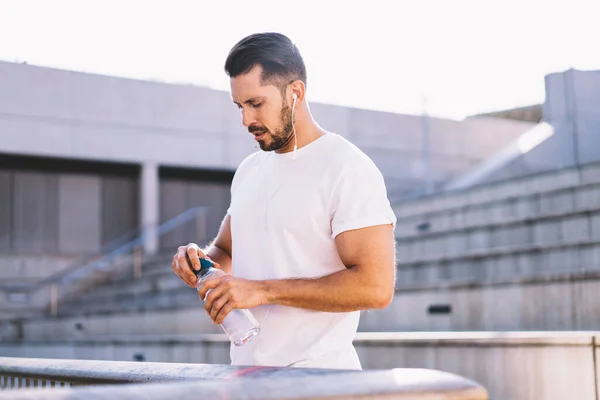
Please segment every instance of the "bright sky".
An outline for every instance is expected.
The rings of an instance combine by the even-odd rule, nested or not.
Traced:
[[[102,74],[200,85],[228,91],[229,81],[223,70],[223,61],[232,45],[247,34],[260,31],[278,31],[288,35],[299,46],[308,68],[308,98],[313,101],[420,115],[426,102],[429,114],[458,119],[476,113],[525,105],[544,101],[544,74],[570,69],[600,69],[600,22],[600,0],[367,0],[295,0],[212,0],[0,0],[0,59]]]

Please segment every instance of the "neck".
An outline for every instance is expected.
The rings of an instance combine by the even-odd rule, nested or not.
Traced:
[[[299,119],[295,121],[295,127],[297,148],[299,149],[304,146],[305,146],[321,137],[325,133],[310,116],[306,118]],[[290,141],[282,148],[275,151],[276,153],[281,154],[293,151],[295,143],[293,133]]]

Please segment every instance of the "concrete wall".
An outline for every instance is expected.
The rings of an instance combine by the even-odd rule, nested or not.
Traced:
[[[153,162],[163,165],[196,168],[234,170],[242,159],[255,149],[253,140],[242,126],[239,115],[228,93],[199,87],[132,80],[0,62],[0,85],[3,89],[0,95],[0,153],[25,154],[138,163]],[[314,103],[310,106],[316,119],[325,128],[347,137],[368,153],[382,170],[390,187],[396,191],[415,187],[422,183],[425,172],[423,161],[423,117],[403,115]],[[432,118],[427,121],[430,137],[432,176],[439,179],[454,175],[487,156],[532,125],[528,123],[481,117],[462,121],[445,120]]]
[[[200,230],[203,235],[199,237],[197,222],[193,221],[170,233],[165,234],[160,240],[160,248],[169,250],[174,253],[177,247],[192,242],[204,243],[213,239],[217,233],[221,222],[230,204],[230,186],[224,183],[176,179],[162,179],[160,185],[160,221],[164,222],[193,207],[206,207],[207,214]]]
[[[0,283],[19,283],[21,284],[37,282],[44,277],[55,274],[67,268],[81,258],[78,256],[68,255],[28,254],[10,254],[4,253],[0,255]]]
[[[409,334],[387,333],[377,334],[367,333],[358,335],[355,344],[364,369],[415,368],[436,369],[457,374],[476,381],[487,389],[491,399],[534,400],[562,400],[566,399],[595,400],[598,392],[596,376],[595,354],[598,350],[596,332],[547,332],[521,333],[486,332],[482,333],[421,333]],[[229,364],[229,342],[221,335],[188,337],[175,336],[153,337],[105,337],[94,340],[54,341],[20,343],[16,342],[0,344],[0,356],[100,360],[163,362]]]
[[[546,98],[543,108],[544,120],[554,126],[555,134],[539,146],[517,159],[505,168],[491,175],[486,181],[490,182],[553,169],[567,168],[576,164],[600,161],[600,71],[580,71],[571,69],[567,71],[547,75],[545,80],[546,92]]]
[[[218,181],[172,176],[167,179],[160,175],[164,167],[216,175],[233,172],[241,160],[255,150],[253,140],[241,124],[240,117],[227,92],[186,85],[173,85],[58,70],[19,64],[0,62],[0,221],[0,253],[43,254],[47,256],[95,253],[107,242],[141,225],[148,233],[159,223],[193,206],[208,206],[209,212],[205,225],[206,236],[213,237],[229,203],[228,186],[231,178]],[[531,124],[483,117],[457,121],[363,110],[315,103],[310,105],[317,121],[325,128],[346,136],[372,157],[385,176],[391,197],[396,197],[421,186],[425,177],[423,130],[426,123],[430,138],[431,165],[430,175],[434,181],[444,180],[465,170],[528,128]],[[172,248],[183,243],[207,240],[199,237],[197,227],[190,224],[162,238],[147,236],[146,249],[151,254],[159,248]],[[79,170],[86,162],[125,163],[138,169],[135,179],[118,176],[107,177],[101,166],[91,175]],[[47,166],[58,159],[81,162],[65,173],[52,173]],[[25,162],[38,165],[37,169],[28,165],[12,168],[5,166],[7,157],[32,156]],[[23,276],[9,263],[0,265],[1,270],[11,269],[13,277]],[[37,157],[48,157],[42,163]]]
[[[97,252],[107,242],[134,229],[137,225],[137,178],[124,176],[107,176],[87,174],[74,174],[46,171],[0,170],[0,191],[5,198],[3,222],[0,226],[0,251],[30,254],[88,254]]]
[[[138,178],[135,171],[117,174],[71,169],[68,163],[59,169],[51,163],[45,164],[28,158],[8,163],[6,159],[0,160],[0,195],[3,200],[0,209],[0,282],[5,283],[12,280],[22,283],[36,280],[59,271],[85,255],[97,254],[105,246],[112,241],[134,231],[138,225]]]
[[[399,289],[391,305],[383,310],[363,312],[359,328],[362,331],[506,331],[517,330],[527,331],[550,330],[596,330],[600,325],[599,306],[595,300],[600,286],[600,274],[564,275],[562,279],[541,277],[530,279],[507,279],[503,281],[448,285],[439,284],[435,285],[409,286]],[[434,306],[444,306],[450,308],[448,313],[436,313],[430,309]]]
[[[0,283],[21,283],[34,282],[74,264],[85,255],[94,255],[116,242],[123,244],[135,238],[141,233],[136,230],[140,224],[140,179],[137,173],[113,173],[100,170],[96,172],[71,172],[53,168],[42,161],[38,167],[17,168],[0,168]],[[202,243],[212,238],[217,232],[221,219],[229,204],[229,182],[205,181],[198,178],[164,178],[159,186],[159,224],[193,207],[207,206],[206,220],[200,226],[194,221],[163,236],[160,240],[161,248],[173,252],[178,245],[194,241]]]

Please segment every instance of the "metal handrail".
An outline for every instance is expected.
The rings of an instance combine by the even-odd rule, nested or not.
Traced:
[[[190,393],[196,398],[241,398],[251,394],[252,398],[273,399],[288,398],[290,388],[294,388],[294,399],[330,398],[400,399],[421,398],[468,400],[488,400],[488,391],[478,383],[461,376],[437,370],[406,368],[364,371],[333,369],[243,366],[198,364],[46,359],[0,357],[0,378],[9,384],[0,389],[15,389],[36,387],[32,383],[40,380],[65,383],[71,387],[44,392],[44,399],[65,398],[64,390],[69,390],[69,398],[80,399],[119,398],[125,395],[149,399],[190,398]],[[20,395],[22,399],[39,398],[39,392],[31,390]],[[124,387],[115,383],[131,383]],[[92,388],[79,387],[88,385],[96,385]]]
[[[103,254],[95,256],[86,256],[72,267],[68,268],[34,283],[22,284],[11,284],[3,285],[0,289],[8,292],[29,293],[51,286],[51,292],[52,302],[57,303],[57,289],[59,285],[64,285],[85,277],[96,271],[102,271],[107,269],[112,266],[111,261],[118,256],[132,253],[136,250],[141,248],[147,237],[151,235],[158,238],[205,214],[206,216],[207,207],[194,207],[174,217],[157,227],[144,230],[142,226],[135,230],[144,232],[136,238],[107,251]],[[122,238],[131,235],[133,231],[121,237]],[[112,243],[119,243],[119,238]],[[55,313],[56,303],[53,308]],[[105,245],[105,249],[110,247]]]
[[[88,254],[79,258],[64,269],[48,277],[33,283],[0,283],[0,291],[18,291],[20,292],[34,290],[36,286],[39,287],[44,280],[63,275],[70,271],[75,270],[106,254],[107,254],[119,247],[128,243],[142,232],[150,227],[150,224],[139,226],[111,240],[102,246],[98,252],[94,254]]]
[[[70,263],[70,265],[64,269],[50,276],[51,277],[57,276],[78,268],[110,252],[116,248],[127,243],[137,236],[147,227],[143,226],[139,226],[132,230],[129,231],[101,246],[100,250],[94,254],[88,254],[81,257],[75,261]],[[32,290],[41,283],[43,279],[33,283],[0,283],[0,291],[27,291]]]

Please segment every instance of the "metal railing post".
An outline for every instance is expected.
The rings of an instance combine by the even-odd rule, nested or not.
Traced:
[[[136,247],[133,252],[133,266],[134,278],[137,279],[141,278],[143,272],[142,268],[143,262],[143,252],[142,247]]]
[[[206,233],[206,221],[205,214],[203,211],[202,213],[198,213],[196,216],[196,241],[201,241],[205,239]]]
[[[57,284],[52,284],[51,287],[51,315],[53,316],[57,316],[58,308],[58,288]]]

